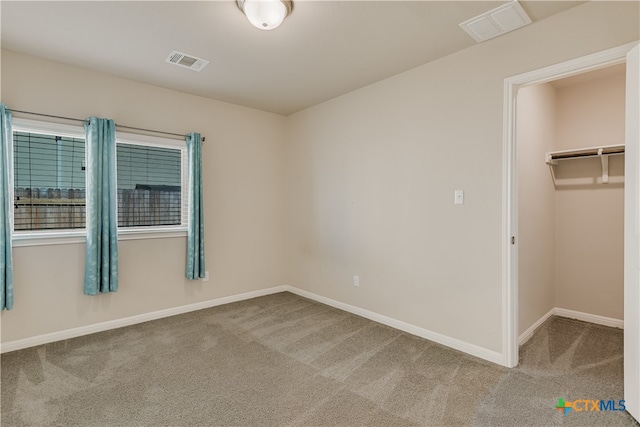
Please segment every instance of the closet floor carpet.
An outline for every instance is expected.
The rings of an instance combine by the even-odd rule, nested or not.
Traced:
[[[592,426],[639,425],[625,411],[569,412],[565,415],[555,408],[559,398],[569,401],[580,399],[623,400],[623,331],[557,317],[550,318],[522,348],[519,367],[508,369],[290,293],[281,293],[4,354],[1,359],[1,426],[325,426],[450,426],[464,425],[509,426],[544,426],[559,425]]]

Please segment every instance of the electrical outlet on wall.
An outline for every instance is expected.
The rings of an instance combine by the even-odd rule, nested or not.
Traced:
[[[202,279],[203,282],[205,282],[209,281],[209,271],[205,271],[205,277],[203,278]]]
[[[353,278],[353,285],[357,287],[360,285],[359,275],[358,277],[358,275],[354,275]]]

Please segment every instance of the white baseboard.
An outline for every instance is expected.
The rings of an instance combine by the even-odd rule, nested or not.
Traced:
[[[394,328],[438,343],[443,345],[500,365],[504,365],[504,358],[502,353],[491,350],[414,325],[374,312],[325,297],[288,285],[249,292],[156,311],[94,324],[7,342],[0,344],[0,353],[3,353],[100,332],[194,311],[254,298],[287,291]],[[623,320],[596,315],[555,307],[543,316],[519,336],[519,346],[528,341],[538,328],[550,317],[554,315],[622,329],[624,325]]]
[[[371,320],[443,345],[500,365],[504,365],[504,358],[502,354],[473,344],[426,329],[386,316],[364,309],[344,303],[306,291],[293,287],[289,286],[287,290],[293,293],[310,299]]]
[[[550,317],[555,314],[555,308],[552,308],[549,312],[544,315],[519,336],[518,344],[521,345],[527,342],[534,334],[539,327]]]
[[[176,315],[208,308],[249,299],[281,292],[288,291],[290,286],[280,286],[200,302],[141,314],[137,315],[93,324],[17,340],[5,342],[0,344],[0,353],[3,353],[63,340],[118,328]]]
[[[624,321],[619,319],[612,318],[557,307],[555,307],[544,315],[519,336],[518,344],[521,345],[527,342],[535,332],[547,319],[553,315],[561,317],[569,318],[596,324],[611,327],[622,329],[624,328]]]
[[[0,344],[0,353],[3,353],[100,332],[203,309],[272,294],[287,291],[310,299],[360,316],[391,327],[438,343],[494,363],[503,365],[503,355],[497,352],[398,320],[367,310],[286,285],[271,288],[180,306],[94,324],[7,342]]]
[[[624,329],[624,320],[612,318],[566,309],[555,307],[555,315],[559,316],[583,321],[600,325],[622,329]]]

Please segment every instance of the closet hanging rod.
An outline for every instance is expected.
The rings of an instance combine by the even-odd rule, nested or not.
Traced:
[[[609,181],[609,156],[614,155],[624,155],[625,149],[624,143],[620,145],[614,145],[567,150],[545,153],[545,160],[551,169],[553,175],[553,166],[558,165],[558,160],[566,160],[580,158],[590,158],[595,157],[600,158],[602,169],[602,183],[606,185]]]
[[[595,147],[591,147],[578,149],[557,151],[546,153],[545,158],[546,163],[550,165],[555,165],[557,160],[566,160],[579,158],[598,157],[613,155],[620,155],[625,153],[625,147],[624,143],[619,145],[612,145]]]
[[[81,119],[69,117],[46,114],[42,113],[19,110],[8,108],[6,109],[14,113],[30,115],[59,119],[84,123],[87,119]],[[174,133],[170,132],[135,127],[123,125],[116,124],[116,128],[135,130],[143,132],[165,135],[176,137],[185,138],[185,134]],[[202,137],[202,142],[205,142],[205,137]]]

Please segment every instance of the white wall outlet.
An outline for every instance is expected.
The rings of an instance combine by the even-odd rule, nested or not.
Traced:
[[[205,282],[209,281],[209,271],[205,271],[205,277],[203,278],[202,279],[203,282]]]
[[[353,278],[353,285],[357,287],[360,285],[359,275],[358,277],[358,275],[354,275]]]
[[[462,190],[455,190],[454,195],[454,202],[456,205],[460,205],[464,204],[464,191]]]

